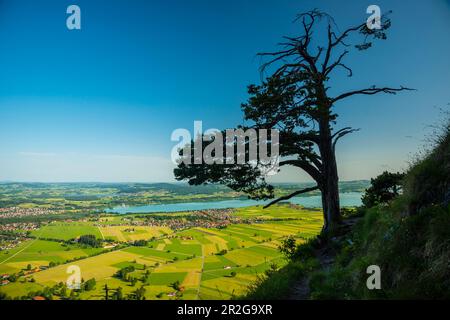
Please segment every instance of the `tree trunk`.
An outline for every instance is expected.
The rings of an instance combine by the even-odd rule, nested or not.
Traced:
[[[325,234],[331,232],[341,223],[341,219],[339,195],[339,187],[338,183],[339,181],[333,140],[329,123],[329,119],[328,116],[323,116],[320,122],[320,143],[319,147],[322,160],[322,179],[321,183],[322,199],[324,214],[324,226],[323,230]],[[328,114],[329,109],[325,109]]]
[[[328,213],[328,203],[326,200],[326,195],[325,197],[326,192],[325,189],[321,189],[322,206],[324,222],[322,230],[325,234],[328,230],[328,217],[326,213],[327,211]]]
[[[324,217],[325,221],[324,230],[326,232],[330,232],[336,229],[336,228],[341,222],[341,217],[339,195],[338,176],[335,155],[333,154],[331,159],[326,164],[328,168],[325,169],[324,183],[325,185],[324,191],[322,193],[322,202],[325,203],[324,210]]]

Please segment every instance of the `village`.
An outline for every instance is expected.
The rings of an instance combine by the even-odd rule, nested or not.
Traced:
[[[56,215],[61,213],[61,211],[51,210],[44,208],[35,208],[37,207],[32,208],[10,207],[8,208],[0,208],[0,219],[3,218],[14,218],[33,217],[37,216]]]
[[[236,211],[232,209],[217,209],[213,210],[207,210],[191,211],[186,215],[160,215],[148,214],[136,216],[126,216],[122,218],[120,222],[110,224],[110,226],[144,226],[167,227],[175,231],[183,230],[196,227],[203,228],[216,228],[220,229],[232,224],[241,224],[262,222],[262,219],[244,219],[232,214]],[[101,226],[101,223],[97,223],[96,226]]]
[[[0,224],[0,252],[13,249],[19,245],[24,241],[29,240],[29,232],[39,229],[39,224],[32,222],[25,222],[23,223],[17,222],[13,223],[5,224]]]

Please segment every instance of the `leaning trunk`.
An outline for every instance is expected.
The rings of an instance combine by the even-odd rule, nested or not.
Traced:
[[[324,226],[324,232],[332,232],[341,222],[340,204],[339,197],[338,175],[337,171],[336,160],[334,154],[327,164],[328,169],[326,169],[325,178],[325,187],[322,193],[322,200],[325,204],[324,209],[324,216],[326,223]]]
[[[328,230],[328,217],[326,213],[327,211],[328,213],[328,203],[326,199],[326,192],[324,188],[321,189],[322,206],[324,222],[322,230],[325,234]]]
[[[322,117],[320,124],[320,143],[319,147],[322,160],[322,178],[321,185],[322,199],[324,214],[324,226],[323,230],[325,234],[331,232],[341,223],[341,218],[339,198],[339,188],[338,183],[339,181],[337,167],[332,135],[330,128],[328,115]],[[325,109],[327,114],[329,109]]]

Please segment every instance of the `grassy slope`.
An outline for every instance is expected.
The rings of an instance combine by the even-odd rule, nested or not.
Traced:
[[[316,243],[311,242],[298,248],[299,256],[303,258],[291,262],[277,273],[259,280],[250,289],[246,297],[252,299],[278,299],[288,297],[294,283],[303,277],[309,278],[310,299],[450,299],[450,135],[447,128],[447,133],[440,138],[436,148],[425,157],[412,166],[407,175],[404,194],[388,205],[362,210],[363,217],[351,233],[330,242],[329,246],[338,252],[335,263],[327,272],[319,268],[312,249]],[[378,265],[381,269],[382,290],[368,290],[366,284],[368,276],[366,270],[369,265]]]
[[[450,298],[450,270],[448,264],[450,260],[450,211],[440,206],[433,206],[412,217],[403,217],[405,201],[400,199],[387,207],[370,209],[354,232],[348,237],[352,241],[341,245],[340,253],[334,266],[329,272],[320,271],[313,274],[310,284],[312,293],[311,297],[315,299],[429,299]],[[368,290],[366,286],[367,275],[366,268],[371,265],[378,265],[381,269],[382,290]]]

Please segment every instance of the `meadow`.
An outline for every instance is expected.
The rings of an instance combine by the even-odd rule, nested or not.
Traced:
[[[196,227],[175,231],[166,227],[117,225],[125,218],[117,215],[103,216],[95,221],[53,222],[33,231],[34,238],[9,251],[0,253],[0,274],[23,273],[16,281],[0,287],[0,291],[11,297],[20,297],[33,291],[37,292],[66,281],[68,277],[67,268],[73,264],[80,268],[83,280],[95,278],[96,284],[93,290],[80,292],[78,299],[104,299],[105,295],[103,288],[106,284],[111,291],[120,287],[125,296],[139,288],[145,288],[145,299],[184,299],[188,300],[207,299],[229,299],[244,294],[249,284],[271,267],[283,267],[287,262],[278,249],[282,240],[289,236],[294,236],[299,243],[319,234],[322,224],[322,213],[317,210],[309,210],[283,204],[264,210],[260,207],[239,208],[232,214],[244,221],[252,219],[258,223],[231,224],[224,228],[206,228]],[[93,234],[98,238],[116,242],[117,247],[106,251],[102,248],[81,247],[66,241],[87,234]],[[129,275],[134,281],[118,278],[114,276],[119,270],[130,266],[134,267]],[[44,267],[45,270],[27,274],[28,264],[33,268]],[[132,246],[134,240],[146,240],[146,246]],[[126,221],[138,220],[139,216],[127,215]],[[51,262],[56,264],[46,270]],[[182,218],[184,213],[174,215]]]

